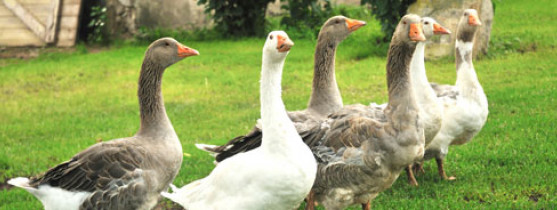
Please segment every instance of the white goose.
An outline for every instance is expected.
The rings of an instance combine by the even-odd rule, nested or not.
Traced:
[[[366,25],[366,22],[352,19],[342,16],[335,16],[328,19],[323,25],[319,33],[314,58],[314,73],[311,96],[309,100],[307,109],[296,111],[289,111],[288,114],[299,133],[303,133],[320,121],[326,119],[327,115],[342,108],[343,106],[342,98],[335,77],[335,56],[338,45],[353,32]],[[220,146],[200,144],[195,144],[198,148],[211,153],[215,154],[215,162],[219,162],[238,153],[247,151],[261,146],[261,125],[259,121],[248,134],[234,138],[224,145]]]
[[[73,158],[50,169],[42,175],[30,179],[22,177],[15,178],[8,181],[9,184],[25,189],[39,199],[46,210],[73,209],[150,209],[156,205],[160,192],[166,190],[179,171],[183,157],[181,145],[172,125],[166,114],[161,89],[162,76],[166,68],[186,57],[200,54],[195,50],[187,47],[170,38],[162,38],[152,43],[146,52],[141,69],[138,91],[141,119],[140,129],[134,137],[123,138],[96,144],[77,154]]]
[[[238,154],[219,163],[207,177],[193,182],[179,189],[173,187],[173,193],[162,193],[162,195],[178,203],[189,210],[204,209],[240,209],[244,210],[255,209],[295,209],[309,192],[314,181],[317,167],[312,153],[302,140],[288,116],[281,98],[281,81],[282,71],[285,59],[293,43],[284,31],[274,31],[269,34],[263,48],[263,57],[261,79],[261,118],[263,126],[262,146],[244,153]]]
[[[472,61],[473,46],[475,33],[481,24],[476,10],[472,9],[466,9],[457,26],[456,51],[456,59],[457,77],[455,86],[441,85],[432,84],[433,89],[435,90],[440,99],[441,104],[444,108],[442,124],[440,130],[427,148],[423,159],[428,159],[435,158],[437,162],[439,175],[444,179],[452,180],[456,177],[448,177],[443,166],[443,159],[447,156],[449,145],[458,145],[467,143],[481,130],[487,119],[488,113],[488,103],[487,98],[477,77]]]
[[[410,72],[414,94],[416,98],[417,103],[420,108],[419,114],[420,118],[419,119],[424,128],[425,142],[425,147],[427,147],[431,142],[440,129],[442,120],[442,107],[435,92],[430,88],[430,84],[427,78],[425,66],[425,51],[426,41],[420,41],[417,45],[410,64]],[[423,32],[426,38],[429,39],[435,35],[442,34],[450,34],[450,31],[442,26],[435,20],[429,17],[423,17],[421,21],[423,28]],[[413,174],[412,166],[409,166],[406,170],[409,183],[417,187],[418,184]]]

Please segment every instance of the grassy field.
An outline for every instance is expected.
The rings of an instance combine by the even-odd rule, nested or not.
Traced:
[[[496,15],[493,26],[490,55],[474,62],[480,80],[488,97],[490,113],[487,124],[472,142],[464,146],[452,147],[446,160],[447,174],[457,176],[457,181],[442,181],[437,177],[435,162],[428,162],[425,166],[426,174],[417,177],[420,188],[410,187],[403,176],[388,190],[379,195],[372,204],[375,209],[427,209],[512,208],[557,209],[557,69],[556,4],[554,0],[533,1],[511,1],[496,1]],[[0,60],[0,183],[12,177],[36,175],[61,162],[100,140],[106,140],[134,135],[140,125],[136,91],[139,71],[146,46],[126,45],[97,53],[50,53],[33,60]],[[169,68],[164,76],[163,89],[167,112],[180,138],[185,154],[182,169],[174,183],[181,186],[207,175],[213,168],[212,157],[194,148],[194,143],[220,144],[249,130],[259,116],[259,85],[261,50],[264,38],[229,41],[191,42],[179,40],[201,52],[200,56],[189,58]],[[350,36],[339,48],[337,55],[337,78],[345,104],[383,102],[387,100],[385,76],[385,57],[373,55],[375,47],[368,34],[379,34],[379,24],[369,18],[370,24]],[[304,109],[311,90],[314,40],[294,40],[295,44],[286,62],[283,83],[283,98],[288,110]],[[41,203],[25,190],[0,188],[0,209],[41,209]],[[429,80],[441,83],[455,83],[455,70],[453,58],[426,62]]]

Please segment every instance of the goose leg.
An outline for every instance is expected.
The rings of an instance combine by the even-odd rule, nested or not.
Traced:
[[[412,168],[412,165],[410,165],[406,167],[406,170],[409,184],[417,187],[418,185],[418,184],[414,176]]]
[[[416,165],[415,163],[413,167],[414,171],[414,174],[415,176],[419,174],[419,173],[424,174],[425,174],[425,171],[423,167],[423,163],[416,163]]]
[[[308,195],[305,200],[306,200],[306,203],[305,210],[314,210],[315,208],[314,193],[312,189]]]
[[[446,175],[443,165],[443,159],[439,158],[436,158],[436,160],[438,168],[438,172],[440,177],[445,180],[454,180],[457,178],[453,176],[449,177]]]
[[[367,203],[361,204],[362,208],[362,210],[370,210],[371,209],[371,205],[369,200]]]

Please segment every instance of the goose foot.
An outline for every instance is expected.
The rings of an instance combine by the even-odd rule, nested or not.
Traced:
[[[451,181],[456,180],[456,177],[452,176],[448,177],[444,169],[443,159],[439,158],[436,158],[436,160],[438,168],[438,173],[441,178],[445,180]]]
[[[365,203],[361,204],[362,208],[362,210],[370,210],[371,209],[371,205],[369,200],[367,203]]]
[[[425,169],[424,171],[423,164],[421,163],[417,163],[413,165],[414,173],[415,176],[419,175],[421,172],[421,174],[425,174]]]
[[[409,184],[416,187],[418,186],[418,183],[415,178],[413,173],[412,166],[413,165],[410,165],[406,167],[406,170]]]

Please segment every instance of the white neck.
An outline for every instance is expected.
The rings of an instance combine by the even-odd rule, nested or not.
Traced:
[[[263,148],[272,148],[274,145],[288,142],[290,135],[293,133],[297,134],[297,132],[288,116],[283,102],[281,96],[281,87],[282,71],[284,63],[284,58],[280,59],[272,58],[264,52],[263,59],[260,86],[261,111],[262,129],[263,134],[262,145]]]
[[[456,48],[457,52],[456,56],[461,56],[456,58],[457,72],[457,79],[455,84],[458,89],[460,94],[465,98],[477,98],[478,94],[483,94],[483,90],[478,80],[472,61],[473,46],[474,42],[464,42],[457,39],[456,44]]]
[[[429,104],[437,104],[437,98],[435,93],[431,87],[427,78],[424,59],[425,61],[424,51],[425,53],[425,42],[419,42],[417,45],[412,58],[410,66],[410,73],[413,87],[414,94],[416,98],[418,105],[423,108]]]

